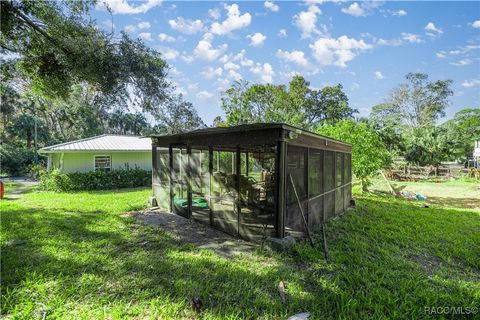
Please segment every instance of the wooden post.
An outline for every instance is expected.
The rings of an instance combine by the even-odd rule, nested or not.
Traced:
[[[158,183],[158,171],[157,154],[157,150],[156,146],[152,143],[152,196],[155,197],[155,189],[157,188],[156,186]]]
[[[241,164],[241,150],[240,145],[237,145],[236,150],[236,159],[235,157],[236,163],[236,174],[235,172],[236,177],[235,184],[236,182],[236,187],[237,197],[236,201],[237,217],[237,231],[238,235],[240,235],[240,231],[241,209],[241,193],[240,186]]]
[[[209,213],[210,225],[213,226],[213,209],[212,207],[213,203],[212,198],[212,191],[213,171],[213,146],[209,146],[209,198],[208,202],[209,206]]]
[[[285,234],[285,224],[286,196],[286,163],[287,143],[284,141],[277,141],[276,159],[275,163],[276,187],[276,197],[275,201],[276,207],[276,232],[278,238],[284,238]]]
[[[304,164],[305,168],[304,173],[304,177],[306,184],[306,194],[307,198],[306,215],[307,224],[308,226],[309,215],[310,205],[309,207],[310,196],[310,192],[309,171],[310,163],[309,158],[310,154],[310,150],[307,146],[305,149],[304,156]]]
[[[173,169],[173,149],[171,144],[169,147],[169,168],[170,188],[170,199],[169,203],[170,207],[170,212],[174,213],[173,212],[173,205],[174,197],[173,180],[174,176],[172,175],[174,174]]]
[[[185,171],[187,183],[187,215],[188,219],[191,219],[192,215],[192,186],[191,179],[192,181],[191,169],[192,171],[191,164],[191,160],[192,162],[191,155],[191,147],[189,144],[186,148],[187,156],[186,154],[187,159],[185,168],[186,172]]]

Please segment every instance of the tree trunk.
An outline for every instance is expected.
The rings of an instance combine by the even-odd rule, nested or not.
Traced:
[[[27,142],[27,148],[30,149],[31,149],[32,145],[32,135],[30,130],[28,131],[27,132],[27,138],[26,136]]]

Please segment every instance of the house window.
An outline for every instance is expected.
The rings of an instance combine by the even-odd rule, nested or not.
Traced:
[[[95,156],[94,159],[94,170],[96,171],[98,170],[107,171],[107,172],[111,170],[111,156]]]

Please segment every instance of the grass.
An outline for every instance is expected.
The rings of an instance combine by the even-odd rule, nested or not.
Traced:
[[[138,190],[74,193],[29,192],[19,199],[1,201],[1,266],[2,286],[1,315],[11,315],[16,319],[48,318],[55,319],[284,319],[297,312],[309,311],[312,319],[349,319],[370,318],[381,319],[430,318],[424,311],[424,307],[479,307],[480,300],[480,212],[463,208],[447,208],[441,203],[434,203],[427,209],[420,203],[383,195],[357,195],[357,207],[341,217],[328,223],[327,230],[331,262],[325,263],[321,247],[314,248],[300,244],[291,252],[282,255],[261,247],[257,252],[227,259],[207,250],[180,243],[162,230],[136,224],[133,219],[121,213],[143,207],[150,190]],[[198,296],[203,302],[203,309],[199,314],[191,309],[190,300]],[[287,301],[282,302],[277,291],[279,280],[287,284]],[[443,318],[473,318],[472,314],[450,315]]]

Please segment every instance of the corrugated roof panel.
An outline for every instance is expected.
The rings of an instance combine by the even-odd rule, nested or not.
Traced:
[[[56,151],[86,151],[90,150],[95,151],[95,150],[106,151],[151,151],[151,139],[134,136],[108,135],[98,136],[74,141],[42,148],[39,152]]]

